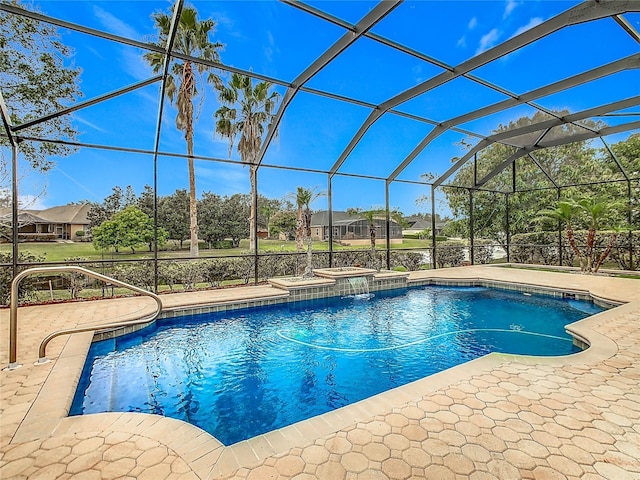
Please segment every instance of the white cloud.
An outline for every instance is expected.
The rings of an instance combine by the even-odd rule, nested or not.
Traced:
[[[477,26],[478,22],[476,17],[472,17],[474,18],[471,18],[468,24],[468,29],[471,30],[472,30]]]
[[[457,47],[466,48],[467,44],[466,43],[466,38],[467,37],[463,36],[457,41],[456,45]]]
[[[477,55],[489,49],[497,43],[500,36],[500,32],[494,28],[486,34],[481,37],[480,43],[478,48],[475,55]]]
[[[529,22],[525,25],[517,29],[515,33],[513,35],[514,37],[540,24],[543,22],[543,19],[539,17],[533,17],[535,18],[531,18]]]
[[[97,125],[94,124],[84,119],[79,115],[77,113],[73,115],[74,120],[75,120],[82,124],[89,126],[89,127],[98,131],[102,133],[107,133],[107,131]]]
[[[107,29],[111,32],[123,37],[138,40],[142,37],[134,28],[113,15],[107,12],[98,6],[94,6],[93,10],[96,17],[102,24]]]
[[[516,7],[520,5],[520,2],[513,0],[508,0],[506,4],[504,13],[503,14],[503,19],[506,19],[513,11]]]

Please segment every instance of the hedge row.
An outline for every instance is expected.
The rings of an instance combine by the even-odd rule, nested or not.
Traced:
[[[218,287],[228,281],[240,281],[246,284],[252,281],[255,273],[253,255],[238,257],[225,257],[210,259],[183,261],[159,261],[158,266],[158,280],[160,285],[168,286],[170,291],[179,290],[194,290],[203,283],[210,287]],[[86,264],[82,258],[66,258],[67,264],[76,264],[113,277],[124,282],[153,291],[155,274],[154,263],[152,259],[117,264],[106,268],[97,264]],[[302,275],[308,258],[306,253],[298,254],[275,254],[259,256],[258,268],[261,281],[273,277]],[[374,255],[368,250],[334,252],[334,266],[341,267],[358,265],[363,267],[379,269],[386,268],[386,251],[376,251]],[[58,278],[53,278],[56,288],[67,288],[72,299],[79,298],[82,291],[88,288],[102,288],[102,283],[79,274],[63,274]],[[417,270],[428,262],[421,252],[391,252],[391,268],[402,267],[408,270]],[[35,291],[48,289],[48,281],[34,277],[27,277],[22,281],[19,296],[21,302],[36,300]],[[10,298],[10,284],[12,277],[11,267],[1,267],[0,272],[0,298],[3,304],[8,305]],[[313,253],[313,268],[325,268],[329,266],[329,252]],[[18,261],[37,264],[45,259],[22,252]],[[11,255],[4,254],[0,258],[3,263],[11,263]]]
[[[559,265],[560,251],[558,244],[558,232],[535,232],[522,234],[512,235],[511,242],[510,260],[519,263],[551,265]],[[625,270],[640,270],[640,232],[620,232],[617,238],[608,260],[614,261],[619,268]],[[576,259],[573,251],[569,245],[565,232],[562,232],[562,265],[573,265]],[[599,255],[607,246],[613,231],[603,231],[596,234],[595,254]],[[575,231],[576,245],[581,246],[586,244],[587,231]]]

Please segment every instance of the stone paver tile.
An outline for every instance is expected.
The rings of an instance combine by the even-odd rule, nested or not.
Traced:
[[[455,430],[446,430],[438,434],[438,438],[447,444],[453,446],[457,447],[461,447],[469,441],[465,436]]]
[[[544,446],[537,442],[532,440],[528,440],[524,439],[517,442],[517,446],[519,450],[524,452],[533,457],[538,458],[547,458],[550,454],[549,450]]]
[[[389,448],[393,450],[400,450],[400,451],[408,449],[410,446],[410,442],[407,438],[402,435],[391,433],[393,434],[386,435],[383,439],[383,443]]]
[[[402,408],[400,411],[401,414],[408,419],[419,420],[425,417],[425,412],[421,409],[416,406],[410,405],[409,406]]]
[[[168,449],[164,446],[157,446],[157,447],[144,451],[137,459],[137,465],[142,466],[146,468],[160,463],[166,458],[168,454]]]
[[[474,471],[474,465],[472,461],[464,455],[455,453],[451,453],[444,457],[444,465],[456,474],[468,476]]]
[[[405,462],[409,465],[413,467],[426,468],[431,462],[431,457],[424,449],[412,447],[402,452],[402,457]]]
[[[323,480],[342,480],[346,478],[347,472],[344,467],[340,462],[330,461],[318,466],[314,479]]]
[[[516,479],[520,478],[520,473],[518,469],[511,464],[505,460],[497,459],[493,459],[487,464],[487,468],[490,473],[501,479]]]
[[[362,453],[371,461],[382,462],[390,457],[390,449],[383,444],[373,442],[364,446]]]
[[[610,463],[602,462],[596,462],[594,465],[595,470],[606,479],[625,480],[635,480],[639,477],[631,472],[629,472],[618,466]]]
[[[509,449],[503,453],[505,460],[518,469],[522,469],[531,470],[537,465],[536,460],[528,454],[522,451],[513,449]]]
[[[369,461],[368,461],[367,457],[360,453],[354,452],[350,452],[342,456],[343,457],[340,462],[345,469],[352,472],[360,472],[365,470],[368,466]]]
[[[451,451],[450,446],[441,440],[434,438],[430,438],[422,442],[422,446],[423,450],[432,456],[437,457],[443,457]]]
[[[454,472],[442,465],[431,465],[425,469],[425,478],[429,479],[448,480],[456,480],[456,476]]]
[[[346,453],[351,450],[352,444],[345,438],[335,436],[326,441],[325,447],[330,453],[335,454],[342,454]]]
[[[347,440],[354,445],[358,445],[362,446],[368,444],[372,438],[372,434],[368,430],[357,428],[359,429],[352,430],[347,433]]]
[[[164,463],[160,463],[149,467],[145,467],[141,473],[136,477],[140,480],[163,480],[168,478],[171,473],[170,465]]]
[[[72,460],[67,466],[67,472],[74,474],[78,474],[82,472],[91,468],[102,460],[102,452],[91,452],[79,456]]]
[[[401,433],[410,440],[417,441],[421,441],[427,439],[428,435],[424,428],[423,428],[418,425],[410,425],[403,427]]]
[[[286,476],[292,477],[298,474],[303,472],[305,464],[303,460],[298,456],[290,455],[285,456],[276,460],[275,467],[280,474]]]
[[[382,462],[382,471],[390,478],[400,480],[408,479],[411,475],[411,467],[403,460],[395,458],[391,458]]]
[[[319,465],[327,461],[329,458],[330,453],[325,447],[317,445],[313,445],[303,449],[301,456],[305,463],[310,464]]]
[[[391,426],[382,420],[375,420],[364,424],[363,428],[369,431],[372,435],[379,436],[383,436],[391,432]],[[420,410],[423,414],[423,418],[425,413]]]

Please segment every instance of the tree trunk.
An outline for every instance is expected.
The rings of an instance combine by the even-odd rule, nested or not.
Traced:
[[[607,246],[604,252],[600,256],[593,270],[593,273],[597,273],[599,269],[604,261],[608,256],[612,250],[616,242],[618,236],[617,232],[611,235],[611,236]]]
[[[189,205],[190,227],[190,256],[195,257],[199,256],[198,237],[197,205],[196,196],[195,173],[193,154],[193,131],[191,125],[184,134],[187,142],[188,155],[189,183]]]
[[[587,236],[586,255],[586,272],[591,273],[593,268],[594,262],[593,254],[594,250],[595,238],[595,228],[589,228]]]
[[[312,241],[311,236],[308,236],[306,240],[307,240],[307,262],[303,276],[305,278],[309,278],[313,277],[313,269],[312,264],[313,260],[312,249]]]
[[[296,221],[296,249],[298,252],[302,252],[304,248],[304,226],[303,213],[302,206],[299,206],[297,210]]]
[[[312,249],[311,212],[307,204],[307,206],[303,212],[304,224],[304,235],[307,241],[307,263],[304,274],[304,278],[309,278],[313,277],[313,273],[312,262],[313,262]]]
[[[572,249],[578,258],[580,263],[581,271],[584,272],[585,270],[584,258],[582,254],[578,248],[576,244],[573,229],[568,223],[566,228],[567,234],[567,238]]]
[[[255,229],[256,217],[255,204],[254,199],[257,194],[256,189],[256,166],[252,164],[250,166],[250,203],[251,201],[250,209],[249,226],[250,230],[249,235],[249,251],[254,252],[255,236]]]

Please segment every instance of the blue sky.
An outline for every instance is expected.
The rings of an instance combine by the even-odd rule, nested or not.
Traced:
[[[580,3],[573,1],[451,1],[405,1],[371,30],[375,33],[454,66]],[[213,18],[217,23],[213,39],[226,45],[220,55],[223,63],[287,81],[291,81],[342,35],[344,30],[283,3],[268,1],[191,1],[201,19]],[[640,46],[610,18],[563,29],[523,49],[474,70],[473,75],[519,94],[639,52]],[[277,138],[264,158],[264,164],[329,170],[371,111],[361,106],[300,92],[286,111]],[[82,148],[75,155],[57,160],[57,165],[46,177],[23,170],[20,191],[25,198],[47,188],[36,206],[53,206],[81,200],[101,201],[116,186],[132,185],[137,193],[153,181],[152,156]],[[371,39],[361,38],[307,83],[309,87],[377,104],[443,71],[439,67],[387,47]],[[155,84],[72,114],[82,142],[151,150],[154,142],[159,86]],[[81,86],[85,100],[151,77],[140,49],[62,29],[63,41],[75,50],[71,62],[82,69]],[[171,2],[154,0],[93,2],[52,0],[35,3],[44,14],[145,42],[155,34],[150,14],[167,10]],[[368,130],[339,171],[386,177],[434,127],[387,113]],[[397,109],[440,122],[508,98],[465,78],[458,78],[401,105]],[[637,70],[612,75],[596,82],[536,100],[544,108],[576,111],[639,94],[640,75]],[[451,165],[451,158],[465,154],[460,141],[477,142],[460,133],[448,132],[432,143],[399,175],[401,179],[417,181],[424,172],[442,173]],[[249,191],[248,170],[242,166],[215,162],[196,161],[197,189],[224,195]],[[333,182],[333,208],[384,206],[384,182],[336,176]],[[281,198],[299,186],[327,189],[327,175],[260,168],[258,189],[262,195]],[[218,106],[214,91],[205,87],[206,93],[199,106],[195,154],[228,159],[228,143],[213,134],[213,113]],[[160,196],[188,186],[186,159],[160,157],[158,175]],[[369,1],[313,1],[308,4],[354,24],[377,4]],[[408,213],[431,210],[429,205],[416,205],[416,199],[428,193],[427,187],[408,184],[392,184],[390,205]],[[487,136],[498,126],[536,111],[530,106],[512,108],[460,126]],[[183,134],[175,128],[175,108],[167,107],[162,124],[161,151],[186,154]],[[625,18],[640,30],[640,13],[626,14]],[[624,117],[608,118],[609,124],[624,123],[638,118]],[[326,197],[313,204],[316,209],[326,208]],[[628,133],[608,139],[611,143],[628,137]],[[235,148],[230,158],[240,160]]]

